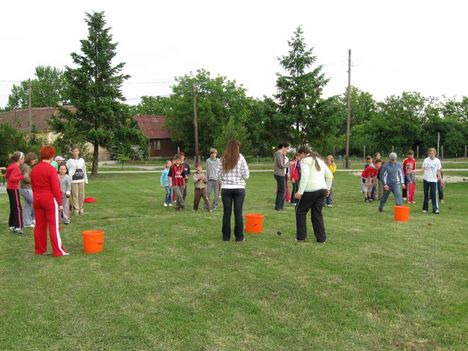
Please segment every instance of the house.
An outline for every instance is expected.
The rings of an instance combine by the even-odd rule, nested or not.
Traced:
[[[148,140],[148,153],[149,157],[168,157],[172,156],[181,150],[181,144],[174,143],[171,138],[171,133],[163,126],[166,120],[166,116],[156,115],[136,115],[134,118],[143,134]]]
[[[43,139],[45,144],[52,144],[57,139],[58,134],[53,131],[48,124],[48,120],[59,113],[58,109],[54,107],[39,107],[41,108],[21,109],[13,110],[0,113],[0,124],[7,123],[22,132],[27,133],[34,131],[38,138]],[[108,150],[100,147],[99,154],[99,161],[110,160],[110,154]],[[88,152],[92,153],[93,149],[92,144],[86,144]],[[71,106],[63,106],[67,109],[72,112],[76,111],[75,107]]]

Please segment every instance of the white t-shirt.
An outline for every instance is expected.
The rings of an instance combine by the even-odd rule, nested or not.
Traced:
[[[427,181],[428,182],[438,182],[437,174],[440,169],[442,168],[440,160],[437,158],[432,159],[428,156],[423,162],[423,171],[424,169],[423,179]]]

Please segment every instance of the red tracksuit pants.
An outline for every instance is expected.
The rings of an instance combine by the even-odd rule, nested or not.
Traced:
[[[47,250],[47,227],[49,228],[50,238],[52,248],[54,256],[62,256],[67,254],[67,252],[63,246],[60,235],[60,213],[58,204],[54,198],[49,195],[47,196],[39,196],[42,194],[34,194],[34,208],[36,223],[34,230],[35,248],[35,254],[44,254]]]
[[[416,185],[414,182],[408,182],[406,186],[407,186],[407,196],[408,202],[414,202],[415,191]]]

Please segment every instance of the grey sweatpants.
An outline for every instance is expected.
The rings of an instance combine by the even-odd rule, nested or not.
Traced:
[[[70,211],[69,198],[67,198],[65,193],[62,193],[62,203],[63,209],[62,214],[61,216],[64,223],[69,224],[70,222]]]
[[[208,180],[207,187],[207,196],[209,200],[211,195],[211,194],[214,190],[214,195],[212,207],[214,209],[218,207],[219,191],[219,181],[217,180]]]
[[[32,225],[35,219],[33,205],[33,194],[32,189],[20,189],[19,192],[25,201],[24,201],[22,214],[23,220],[23,224],[24,226],[28,226]]]

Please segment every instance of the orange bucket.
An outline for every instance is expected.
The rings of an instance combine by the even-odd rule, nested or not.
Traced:
[[[250,213],[252,214],[247,214],[245,215],[246,219],[246,226],[245,231],[248,233],[254,233],[259,234],[262,232],[263,228],[263,223],[264,215],[262,214],[258,214]]]
[[[82,232],[84,248],[84,253],[87,254],[98,253],[102,251],[104,247],[104,230],[86,230]]]
[[[394,206],[394,221],[409,222],[410,208],[406,206]]]

